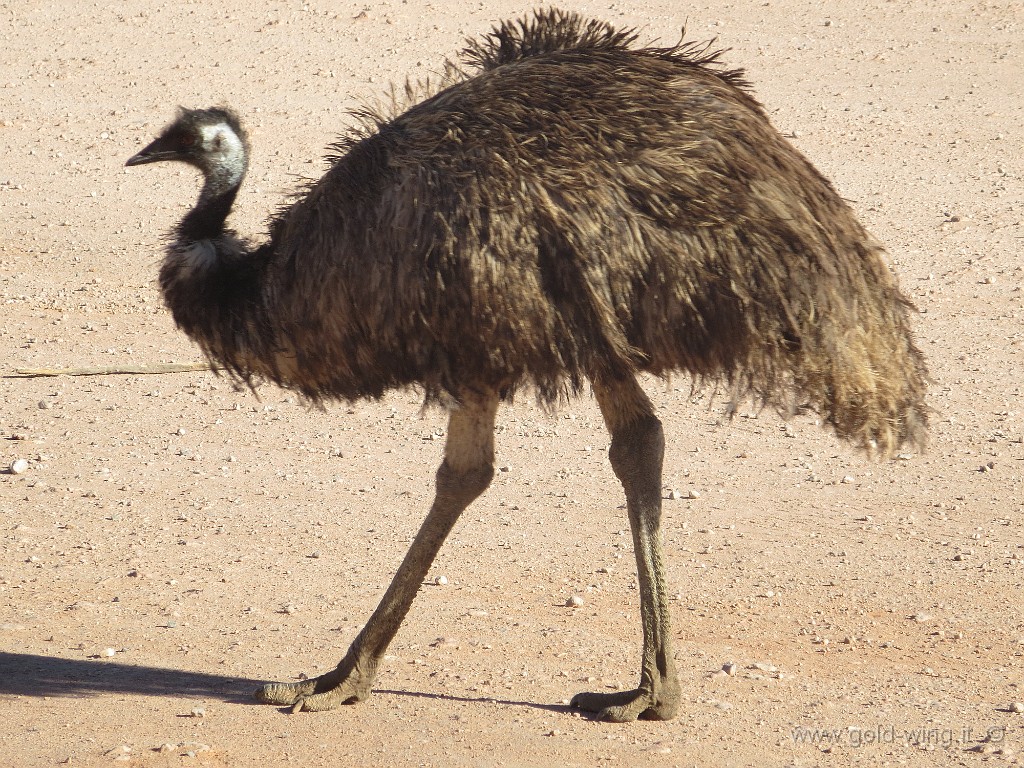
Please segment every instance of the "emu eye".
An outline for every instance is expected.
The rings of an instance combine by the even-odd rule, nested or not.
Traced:
[[[191,134],[185,133],[180,136],[178,141],[179,145],[185,147],[189,147],[193,146],[196,142],[196,138]]]

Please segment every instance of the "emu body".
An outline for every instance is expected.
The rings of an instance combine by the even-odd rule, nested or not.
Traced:
[[[724,382],[735,398],[749,394],[786,412],[807,403],[842,437],[881,455],[924,441],[926,368],[909,330],[909,305],[883,261],[881,251],[828,181],[772,127],[738,71],[724,70],[706,47],[636,48],[634,32],[546,9],[523,21],[506,23],[468,46],[444,89],[339,141],[324,176],[272,219],[267,243],[251,246],[224,226],[247,168],[249,143],[236,116],[224,109],[185,111],[128,165],[176,159],[196,166],[206,179],[198,202],[175,230],[160,272],[160,284],[176,322],[211,358],[246,380],[263,377],[318,401],[375,398],[396,387],[420,386],[429,400],[450,404],[450,425],[434,504],[384,598],[336,670],[314,680],[265,686],[258,698],[312,711],[366,698],[378,664],[446,536],[465,507],[487,488],[493,473],[493,431],[499,402],[525,386],[550,404],[590,382],[611,436],[609,459],[624,488],[636,551],[644,638],[639,686],[630,692],[578,695],[573,703],[613,720],[672,717],[678,705],[659,537],[664,432],[635,376],[682,371],[704,381]]]

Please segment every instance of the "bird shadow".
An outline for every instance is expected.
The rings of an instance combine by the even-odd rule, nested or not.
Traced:
[[[69,659],[43,655],[0,652],[0,696],[49,697],[78,697],[116,693],[145,695],[218,699],[228,703],[262,705],[253,698],[254,691],[266,681],[157,667],[127,664],[101,659]],[[568,706],[498,699],[494,697],[464,697],[446,694],[388,689],[375,689],[375,693],[383,695],[523,707],[559,713],[571,712]],[[281,712],[290,712],[290,708],[282,708]]]
[[[251,695],[261,681],[166,668],[126,664],[106,660],[70,659],[32,654],[0,652],[0,694],[34,697],[72,697],[111,693],[131,693],[148,695],[222,699],[227,702],[256,704]]]
[[[478,704],[495,704],[499,705],[521,707],[564,714],[576,711],[567,705],[555,704],[546,704],[524,701],[502,699],[494,697],[466,697],[447,694],[395,690],[391,689],[375,689],[375,693],[383,695],[430,699]]]

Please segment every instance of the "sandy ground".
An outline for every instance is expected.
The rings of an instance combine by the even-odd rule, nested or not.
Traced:
[[[1021,250],[1024,245],[1024,4],[1017,2],[699,2],[631,1],[566,7],[644,30],[644,38],[674,42],[684,21],[692,38],[719,37],[731,64],[745,67],[777,125],[832,179],[890,251],[902,284],[919,306],[918,336],[934,374],[931,451],[885,464],[871,464],[802,417],[788,424],[750,408],[723,422],[719,401],[690,395],[688,381],[647,382],[669,434],[665,538],[684,708],[674,722],[613,725],[582,718],[564,705],[575,691],[634,685],[640,642],[631,540],[596,406],[585,398],[548,417],[525,400],[502,410],[498,439],[502,473],[455,529],[393,646],[369,702],[330,713],[291,716],[249,700],[258,682],[317,673],[333,666],[378,600],[428,506],[445,423],[410,391],[352,409],[307,410],[286,392],[266,386],[257,398],[208,373],[0,379],[0,467],[23,458],[27,471],[0,475],[0,762],[6,765],[641,766],[1020,765],[1024,719],[1012,706],[1024,699],[1022,332]],[[122,168],[178,106],[234,105],[249,125],[255,158],[233,222],[254,234],[300,178],[319,175],[324,146],[352,122],[347,111],[384,94],[390,81],[434,73],[463,40],[527,9],[514,3],[394,2],[28,2],[0,3],[0,336],[4,370],[198,361],[196,349],[173,328],[154,285],[162,235],[194,200],[199,181],[184,167]]]

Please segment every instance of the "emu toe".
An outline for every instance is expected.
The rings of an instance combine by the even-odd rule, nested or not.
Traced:
[[[311,712],[331,710],[343,704],[355,703],[368,697],[370,693],[370,685],[352,677],[342,678],[336,669],[319,677],[292,683],[268,683],[255,692],[255,698],[262,703],[290,707],[293,713],[302,711]]]
[[[571,707],[594,713],[597,719],[612,722],[631,722],[638,719],[651,720],[670,720],[678,713],[680,701],[678,686],[671,689],[664,689],[657,694],[641,689],[609,693],[583,692],[574,696],[570,703]]]
[[[256,690],[254,696],[258,702],[281,706],[290,706],[315,692],[316,680],[305,680],[297,683],[269,683]]]

